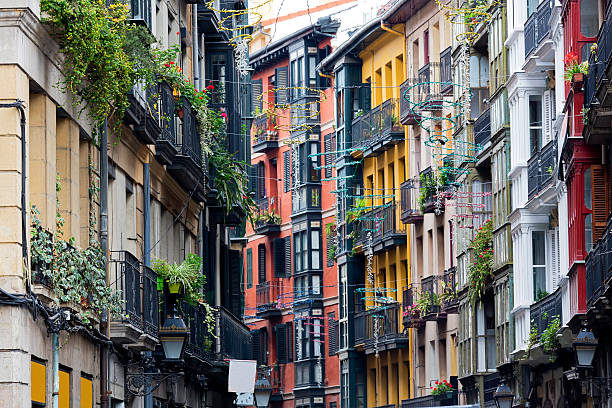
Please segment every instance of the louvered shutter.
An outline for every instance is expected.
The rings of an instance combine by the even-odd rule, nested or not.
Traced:
[[[266,281],[266,273],[265,260],[265,244],[260,244],[258,247],[258,283],[262,283]]]
[[[241,251],[235,250],[230,250],[228,264],[229,262],[230,284],[229,292],[230,296],[230,311],[236,316],[243,316],[241,305],[242,296],[240,288],[241,286],[242,267],[241,260]]]
[[[258,199],[262,199],[266,196],[265,191],[265,166],[263,162],[259,162],[257,166],[257,189],[256,196]]]
[[[274,276],[278,278],[279,277],[285,277],[285,238],[274,238],[273,241],[274,266]]]
[[[552,101],[552,92],[549,90],[544,92],[543,99],[543,122],[542,126],[543,130],[543,145],[545,145],[552,140],[552,122],[551,111],[553,102]]]
[[[275,103],[278,105],[287,105],[289,101],[288,92],[288,68],[286,67],[276,68],[275,72],[276,86],[277,90],[275,93]]]
[[[558,227],[551,231],[550,230],[551,253],[551,275],[552,291],[556,290],[558,286],[559,282],[560,274],[560,266],[559,239],[559,229]]]
[[[290,165],[290,151],[286,151],[284,152],[283,153],[283,176],[284,192],[288,192],[290,189],[291,178]]]
[[[260,329],[260,351],[259,360],[261,365],[267,365],[268,361],[268,354],[267,352],[268,348],[268,344],[267,339],[268,341],[267,331],[265,328],[261,328],[263,329]]]
[[[261,341],[260,330],[252,330],[251,333],[251,358],[258,361],[259,364],[259,357],[261,353],[260,351],[261,347]]]
[[[275,326],[276,338],[276,347],[277,363],[282,364],[287,363],[287,328],[286,324],[279,324]]]
[[[332,158],[330,154],[331,151],[332,153],[331,140],[331,134],[329,134],[324,136],[324,145],[325,153],[324,157],[325,173],[325,178],[331,178],[332,176],[332,170],[331,166],[332,162]]]
[[[359,89],[359,98],[360,108],[366,112],[370,110],[371,108],[371,88],[370,83],[363,83]]]
[[[294,347],[293,340],[293,323],[289,321],[286,325],[286,342],[287,358],[287,362],[292,362],[294,358],[293,351]]]
[[[292,273],[291,266],[291,236],[289,236],[284,238],[285,242],[284,247],[284,255],[285,259],[284,261],[285,273],[285,277],[291,277]]]
[[[608,176],[605,167],[598,165],[591,165],[591,170],[592,202],[593,224],[593,242],[599,239],[603,234],[606,227],[607,218],[610,212],[610,188],[608,184]]]
[[[337,335],[338,337],[337,328],[337,321],[335,320],[329,319],[328,324],[328,352],[329,356],[334,356],[337,352],[337,346],[338,342]]]
[[[262,112],[262,101],[259,99],[262,94],[263,90],[262,79],[252,81],[251,104],[255,114]]]
[[[256,194],[257,190],[257,165],[251,165],[249,168],[249,192],[255,194]]]
[[[326,250],[327,262],[327,266],[330,267],[334,265],[335,257],[335,252],[334,247],[336,239],[336,235],[335,231],[332,231],[332,233],[328,235],[326,233]]]
[[[253,271],[252,248],[248,248],[247,250],[247,254],[246,277],[246,285],[247,289],[252,288],[253,280]]]

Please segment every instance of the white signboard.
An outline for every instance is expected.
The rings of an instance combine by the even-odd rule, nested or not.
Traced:
[[[256,373],[256,368],[257,362],[254,360],[230,360],[229,367],[228,392],[243,393],[254,393],[254,388]]]
[[[254,394],[252,393],[239,393],[238,395],[237,393],[236,404],[238,406],[251,406],[255,405],[254,398]]]

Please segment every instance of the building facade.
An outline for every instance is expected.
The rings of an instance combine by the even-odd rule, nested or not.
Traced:
[[[240,318],[242,312],[240,287],[242,247],[235,231],[244,223],[245,209],[226,205],[215,193],[216,168],[202,157],[200,131],[196,128],[195,107],[185,98],[175,98],[168,82],[154,82],[148,89],[135,82],[127,97],[128,105],[122,121],[111,120],[100,128],[90,115],[92,106],[82,110],[62,85],[68,59],[58,51],[61,34],[51,33],[52,23],[43,24],[40,1],[4,1],[0,7],[0,39],[7,46],[0,59],[3,82],[0,107],[2,143],[13,158],[0,177],[7,186],[4,209],[7,221],[14,220],[3,237],[2,302],[1,314],[6,330],[2,336],[2,360],[7,368],[1,387],[4,393],[3,406],[203,407],[230,406],[235,396],[227,392],[228,358],[250,359],[250,333]],[[128,19],[155,37],[160,50],[175,46],[180,50],[175,63],[187,82],[199,89],[209,85],[216,88],[209,107],[226,113],[227,119],[215,136],[224,148],[245,160],[247,137],[241,134],[241,80],[236,74],[233,49],[228,32],[219,30],[220,12],[187,1],[131,2]],[[202,301],[180,302],[173,312],[167,287],[157,274],[156,259],[179,265],[193,254],[203,257],[203,265],[194,272],[207,278],[199,293]],[[165,322],[177,314],[188,328],[181,359],[170,365],[165,360]],[[117,313],[107,314],[109,294],[120,296]],[[204,326],[208,318],[213,326]]]

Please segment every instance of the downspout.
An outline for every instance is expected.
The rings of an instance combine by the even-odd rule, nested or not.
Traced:
[[[200,83],[199,50],[198,31],[197,4],[192,4],[192,58],[193,76],[195,88],[199,90],[201,87]]]
[[[100,151],[100,231],[100,244],[103,255],[103,260],[106,274],[107,286],[109,281],[108,272],[108,176],[108,153],[107,149],[108,139],[108,122],[105,118],[101,134]],[[109,391],[108,387],[109,367],[109,360],[108,344],[101,345],[100,358],[101,371],[100,376],[101,408],[109,408]],[[110,337],[108,331],[109,327],[108,320],[109,319],[108,310],[101,312],[100,332]]]
[[[144,264],[147,268],[151,266],[151,256],[150,251],[151,251],[150,228],[150,169],[149,156],[146,163],[143,164],[143,185],[144,192],[143,213],[144,217],[143,236],[144,255],[143,258]],[[151,384],[147,381],[145,385],[144,408],[153,408],[153,397],[151,391]],[[146,357],[151,357],[153,352],[147,351],[144,353]],[[150,371],[149,367],[146,367],[146,372]]]
[[[216,224],[215,249],[215,307],[220,311],[221,301],[221,260],[220,262],[221,254],[221,224]],[[219,312],[217,315],[217,322],[215,330],[216,342],[216,351],[219,353],[221,350],[220,321],[219,322],[220,314]]]
[[[383,30],[399,36],[404,37],[404,33],[397,31],[396,31],[384,24],[382,18],[380,26]]]
[[[24,268],[25,268],[27,272],[28,258],[27,221],[26,182],[26,113],[24,107],[24,103],[21,99],[14,102],[10,103],[4,103],[0,104],[0,108],[15,108],[19,111],[20,115],[21,145],[21,201],[22,235],[22,260]],[[29,283],[27,283],[28,289],[29,287]]]
[[[52,402],[52,408],[59,408],[59,347],[59,343],[58,339],[59,335],[57,331],[54,331],[52,335],[52,350],[53,354],[52,367],[53,385]]]

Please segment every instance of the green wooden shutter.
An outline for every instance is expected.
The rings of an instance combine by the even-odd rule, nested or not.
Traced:
[[[248,248],[247,250],[246,271],[246,285],[247,289],[252,288],[253,282],[253,271],[252,252],[252,248]]]
[[[286,105],[289,103],[288,90],[288,67],[282,67],[275,69],[275,73],[276,87],[278,89],[275,93],[275,103],[278,105]]]
[[[285,238],[274,238],[273,241],[274,266],[274,276],[278,278],[279,277],[285,277]]]
[[[261,113],[262,109],[262,102],[259,97],[262,95],[263,89],[262,80],[261,79],[252,81],[251,105],[254,112],[252,113],[257,113],[257,112]]]
[[[253,360],[257,360],[259,362],[260,351],[261,347],[261,341],[260,330],[258,329],[256,330],[252,330],[251,333],[251,357]]]

